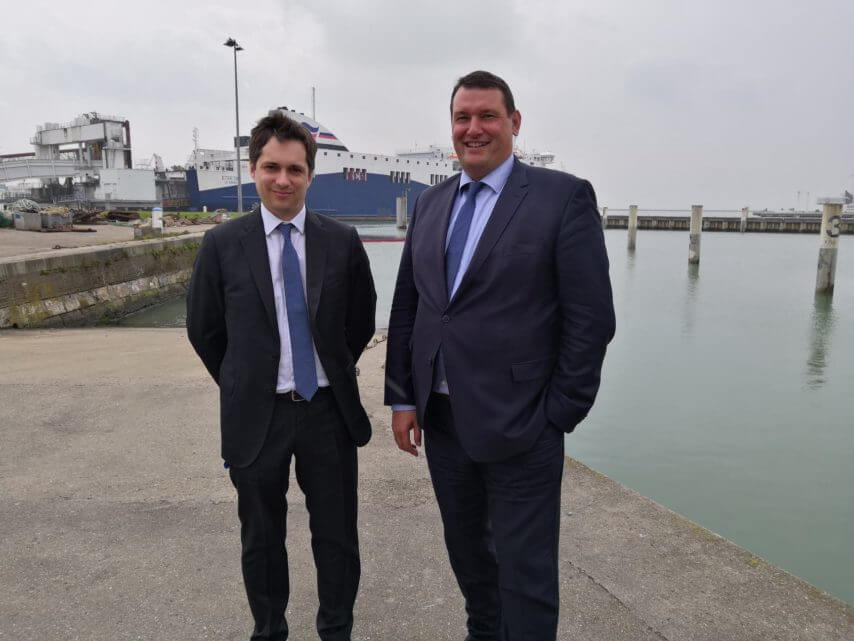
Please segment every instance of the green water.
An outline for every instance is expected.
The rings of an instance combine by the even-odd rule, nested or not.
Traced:
[[[617,316],[617,334],[607,354],[599,400],[588,418],[567,440],[568,454],[846,601],[854,603],[854,401],[854,237],[842,237],[833,299],[813,296],[819,237],[799,235],[704,233],[702,240],[702,264],[694,271],[687,266],[688,239],[687,232],[639,231],[636,253],[626,252],[626,230],[606,231]],[[378,291],[377,327],[386,326],[401,242],[366,242]],[[184,325],[183,300],[126,319],[126,325]],[[374,227],[361,230],[372,236],[389,235]]]

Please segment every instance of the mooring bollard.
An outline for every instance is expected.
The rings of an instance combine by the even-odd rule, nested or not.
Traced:
[[[630,205],[629,209],[628,228],[628,241],[627,248],[630,250],[636,250],[636,242],[638,219],[638,205]]]
[[[844,202],[843,198],[823,198],[818,201],[823,207],[823,211],[820,235],[820,245],[818,261],[816,284],[816,293],[833,293],[840,231],[839,226]]]
[[[404,196],[396,197],[396,225],[397,229],[406,229],[407,225],[407,198],[405,194]]]
[[[689,242],[689,264],[699,264],[700,260],[700,252],[702,225],[703,205],[693,205],[690,219]]]
[[[608,212],[608,208],[607,206],[603,206],[602,211],[602,225],[603,229],[607,229]]]
[[[749,208],[745,207],[741,210],[740,232],[742,233],[746,232],[747,226],[747,221],[749,213]]]

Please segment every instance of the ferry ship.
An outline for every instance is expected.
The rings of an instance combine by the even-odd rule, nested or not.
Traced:
[[[307,208],[336,217],[363,218],[395,218],[397,197],[406,196],[410,215],[416,199],[423,190],[444,180],[461,170],[453,150],[434,146],[387,155],[379,153],[350,151],[332,131],[309,116],[285,107],[278,107],[280,111],[306,128],[316,140],[318,148],[313,179],[306,196]],[[187,165],[187,192],[191,210],[223,208],[234,212],[237,208],[237,174],[234,150],[196,149],[190,155]],[[243,207],[246,212],[259,203],[258,194],[249,172],[248,138],[242,137],[240,151]],[[520,160],[534,166],[547,166],[555,161],[552,153],[517,153]]]

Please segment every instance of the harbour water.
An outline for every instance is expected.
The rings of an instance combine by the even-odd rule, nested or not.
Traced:
[[[813,297],[819,238],[813,235],[703,233],[701,265],[693,269],[688,266],[687,232],[639,231],[635,253],[627,253],[625,230],[607,230],[606,234],[617,315],[617,333],[607,355],[599,399],[591,414],[567,440],[567,454],[846,601],[854,602],[854,410],[850,401],[854,385],[854,248],[841,241],[834,297]],[[378,293],[377,327],[386,326],[401,242],[366,242]],[[184,301],[178,301],[126,318],[124,324],[142,326],[184,324]],[[359,228],[366,238],[385,240],[398,236],[392,226]]]

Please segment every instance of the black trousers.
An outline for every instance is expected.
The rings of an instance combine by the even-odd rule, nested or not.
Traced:
[[[555,641],[559,609],[558,553],[560,494],[564,457],[563,433],[552,426],[546,426],[537,442],[526,452],[498,462],[481,463],[471,460],[460,445],[457,434],[467,426],[454,424],[449,401],[444,395],[432,394],[425,415],[425,451],[443,522],[445,540],[451,564],[466,603],[468,641]]]
[[[360,577],[360,563],[357,534],[357,452],[329,389],[321,388],[311,401],[294,402],[285,394],[277,400],[267,439],[257,459],[247,468],[230,469],[231,480],[237,491],[242,547],[242,568],[248,600],[255,623],[251,641],[284,641],[289,637],[285,615],[289,594],[288,562],[285,544],[288,484],[291,458],[295,459],[297,481],[306,498],[313,553],[317,574],[319,605],[316,622],[319,635],[323,641],[349,641],[353,623],[353,609]]]

